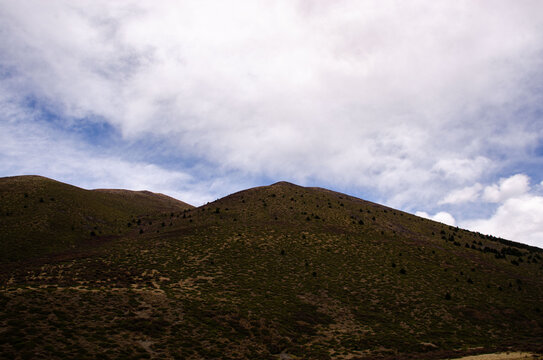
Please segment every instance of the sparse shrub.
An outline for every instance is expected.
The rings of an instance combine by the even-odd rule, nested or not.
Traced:
[[[406,273],[406,271],[403,267],[402,269],[400,269],[399,273],[403,275],[407,274]]]
[[[448,291],[445,295],[445,300],[451,300],[451,296],[449,292]]]
[[[90,234],[90,236],[95,237],[93,236],[97,236],[96,235],[95,231],[91,231]]]
[[[140,229],[139,232],[139,234],[143,234],[144,230],[143,232],[143,229]]]

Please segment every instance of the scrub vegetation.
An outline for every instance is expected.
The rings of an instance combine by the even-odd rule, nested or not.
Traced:
[[[41,177],[0,178],[0,243],[2,255],[0,270],[0,358],[85,358],[274,359],[438,359],[501,351],[542,351],[543,337],[543,253],[541,249],[452,227],[349,196],[320,188],[306,188],[283,182],[242,191],[197,208],[167,197],[145,192],[112,191],[87,191]]]

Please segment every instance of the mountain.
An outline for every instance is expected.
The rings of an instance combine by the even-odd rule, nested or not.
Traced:
[[[263,359],[442,359],[456,356],[506,350],[543,351],[543,249],[458,229],[330,190],[304,187],[284,182],[242,191],[197,208],[170,201],[162,202],[151,194],[119,191],[86,191],[41,178],[52,187],[72,190],[50,195],[51,190],[31,192],[32,180],[20,184],[18,188],[2,186],[2,230],[14,234],[36,218],[20,209],[21,199],[33,199],[32,210],[47,218],[87,219],[79,237],[72,237],[72,248],[50,246],[40,257],[2,235],[2,248],[19,256],[2,262],[0,279],[0,354],[6,358],[29,357],[108,358]],[[53,244],[70,230],[50,222],[47,240]],[[51,197],[73,205],[75,215],[49,203]],[[117,210],[97,211],[101,203],[126,204]],[[71,198],[80,194],[101,200],[82,202]],[[104,241],[94,241],[88,231],[100,231]],[[27,243],[35,245],[39,240],[29,232]],[[102,214],[90,218],[79,214]]]
[[[39,176],[17,176],[0,179],[0,261],[20,260],[77,247],[83,243],[95,242],[99,239],[118,236],[126,232],[128,223],[137,217],[152,216],[156,214],[192,208],[192,206],[161,194],[156,194],[146,191],[133,191],[108,189],[86,190]]]

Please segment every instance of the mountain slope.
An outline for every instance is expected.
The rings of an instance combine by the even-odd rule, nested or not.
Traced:
[[[150,192],[138,192],[123,190],[86,190],[39,176],[18,176],[14,177],[0,178],[0,261],[25,259],[75,247],[83,241],[102,237],[123,234],[127,229],[127,225],[133,217],[181,210],[191,208],[192,206],[161,194],[154,194]]]
[[[538,346],[543,343],[543,274],[541,249],[469,232],[325,189],[306,188],[283,182],[272,185],[241,191],[201,207],[160,214],[151,221],[143,216],[134,219],[138,227],[101,247],[92,256],[64,258],[34,265],[10,263],[0,281],[0,303],[4,308],[0,325],[4,330],[0,351],[8,358],[21,352],[92,359],[98,353],[111,357],[272,359],[283,358],[326,359],[378,358],[383,359],[440,359],[456,355],[507,349],[542,350]],[[18,347],[22,338],[27,345],[23,351]]]

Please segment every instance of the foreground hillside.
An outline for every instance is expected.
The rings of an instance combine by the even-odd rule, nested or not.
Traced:
[[[117,225],[126,227],[119,236],[85,247],[78,247],[28,261],[4,262],[0,279],[0,354],[6,358],[138,358],[333,359],[440,359],[458,355],[503,350],[542,351],[543,337],[543,253],[540,249],[465,231],[324,189],[304,188],[286,182],[236,193],[199,208],[188,208],[147,215],[150,211],[131,211],[130,228],[125,219]]]

